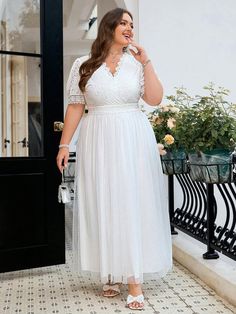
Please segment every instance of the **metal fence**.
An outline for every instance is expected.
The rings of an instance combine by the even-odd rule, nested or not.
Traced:
[[[185,160],[177,160],[176,164],[174,160],[162,160],[163,171],[168,174],[169,206],[171,229],[172,234],[178,234],[175,228],[180,230],[192,237],[207,245],[207,251],[203,254],[203,258],[208,259],[214,259],[219,257],[218,251],[231,258],[236,261],[236,182],[235,163],[231,162],[227,164],[218,164],[202,165],[189,163]],[[183,201],[181,207],[176,208],[174,204],[174,176],[177,180],[183,193]],[[224,206],[220,206],[215,196],[216,188],[222,199]],[[219,214],[224,218],[220,222],[216,223]]]

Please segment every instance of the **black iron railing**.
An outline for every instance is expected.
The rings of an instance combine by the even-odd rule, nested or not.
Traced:
[[[235,163],[219,164],[202,165],[189,163],[185,160],[177,160],[177,164],[183,163],[182,168],[185,171],[175,173],[175,165],[176,160],[162,160],[163,171],[166,173],[168,168],[169,208],[172,234],[177,234],[176,228],[207,245],[207,251],[203,254],[203,258],[208,259],[214,259],[219,257],[218,251],[231,258],[236,260],[236,182]],[[180,208],[175,208],[174,201],[174,175],[180,186],[183,194],[183,200]],[[219,207],[219,202],[216,201],[214,190],[217,188],[224,204],[224,207]],[[219,210],[224,220],[219,222]]]

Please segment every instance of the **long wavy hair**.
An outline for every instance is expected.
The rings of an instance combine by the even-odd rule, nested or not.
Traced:
[[[97,37],[93,43],[91,49],[90,58],[83,63],[80,67],[79,73],[80,77],[79,86],[82,92],[85,92],[85,87],[89,79],[92,75],[99,67],[105,60],[108,54],[113,41],[114,35],[114,31],[121,21],[124,13],[127,13],[133,21],[133,15],[128,11],[122,8],[116,8],[106,13],[102,19],[99,26],[98,31]]]

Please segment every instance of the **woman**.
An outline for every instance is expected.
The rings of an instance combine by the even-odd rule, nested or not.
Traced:
[[[71,138],[81,120],[77,151],[75,186],[76,194],[74,207],[73,228],[73,242],[74,264],[81,275],[94,275],[103,283],[107,283],[103,288],[104,296],[112,297],[120,293],[120,283],[128,284],[127,306],[131,309],[141,309],[145,306],[141,286],[144,274],[162,277],[172,268],[171,234],[166,199],[163,193],[163,178],[159,154],[153,130],[146,116],[140,109],[138,103],[140,96],[147,104],[155,106],[161,102],[163,93],[162,86],[144,49],[133,41],[133,18],[129,12],[120,7],[107,13],[100,23],[97,37],[92,46],[90,56],[78,58],[73,64],[68,81],[67,87],[69,99],[57,160],[60,171],[67,165],[69,153],[68,149]],[[86,103],[88,107],[88,114],[83,115]]]

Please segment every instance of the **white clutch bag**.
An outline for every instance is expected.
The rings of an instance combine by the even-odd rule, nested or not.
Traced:
[[[64,171],[63,170],[62,177],[62,182],[59,186],[58,191],[58,202],[61,203],[61,202],[65,204],[71,202],[71,197],[70,190],[68,186],[65,181]]]
[[[65,183],[61,183],[63,184],[59,185],[58,192],[58,200],[61,204],[61,202],[65,204],[71,202],[71,195],[68,187]]]

